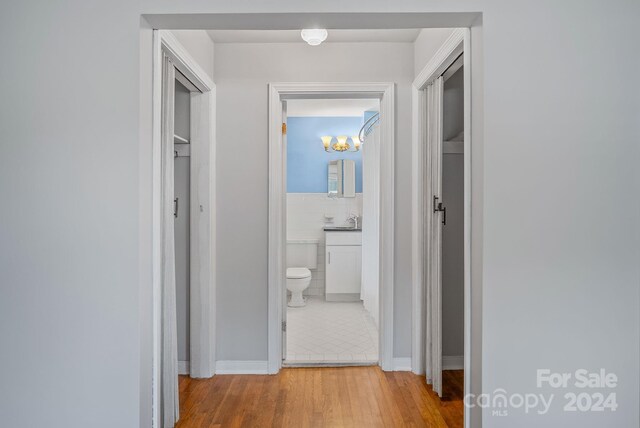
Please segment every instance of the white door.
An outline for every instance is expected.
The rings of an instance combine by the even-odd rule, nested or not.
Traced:
[[[426,284],[427,310],[426,372],[427,382],[432,384],[434,391],[442,397],[442,275],[441,271],[442,249],[442,226],[445,220],[446,212],[442,202],[442,180],[443,88],[443,78],[440,77],[427,87],[426,95],[427,129],[427,191],[426,206],[427,222],[425,230],[427,235],[427,271]]]
[[[287,258],[286,253],[286,244],[287,240],[286,231],[287,218],[286,217],[286,194],[287,172],[287,105],[286,101],[282,101],[282,130],[283,172],[283,192],[285,196],[283,211],[283,223],[285,226],[283,230],[284,253],[283,258],[285,262],[284,271],[284,281],[281,285],[282,289],[282,360],[286,359],[287,341],[286,329],[287,323],[287,319],[288,297],[286,285],[286,262]]]
[[[326,294],[359,294],[361,289],[361,262],[362,246],[350,246],[327,246],[326,263]]]

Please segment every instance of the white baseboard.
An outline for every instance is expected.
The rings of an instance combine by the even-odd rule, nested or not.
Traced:
[[[217,361],[215,373],[218,374],[268,374],[268,361],[243,361],[229,360],[227,361]]]
[[[464,370],[464,356],[442,356],[442,370]]]
[[[178,374],[181,375],[189,375],[190,373],[190,362],[188,361],[178,361]]]
[[[411,371],[412,369],[411,365],[412,362],[410,357],[405,357],[407,358],[393,358],[393,371]]]

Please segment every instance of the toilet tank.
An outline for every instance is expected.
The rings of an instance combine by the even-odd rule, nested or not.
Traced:
[[[305,267],[309,269],[317,269],[317,262],[318,240],[288,240],[286,249],[287,259],[287,267]]]

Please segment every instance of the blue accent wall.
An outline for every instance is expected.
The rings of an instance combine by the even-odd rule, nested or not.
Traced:
[[[358,133],[363,123],[363,117],[287,117],[287,193],[326,193],[328,189],[328,164],[330,160],[345,159],[355,160],[356,170],[356,193],[362,193],[362,152],[338,152],[326,153],[323,147],[321,137],[327,135],[335,136],[344,135],[350,137]]]

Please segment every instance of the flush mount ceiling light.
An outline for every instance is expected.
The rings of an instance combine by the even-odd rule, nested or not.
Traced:
[[[320,44],[327,39],[328,33],[326,29],[303,29],[301,32],[301,36],[303,40],[307,42],[309,45],[314,46],[320,45]]]

